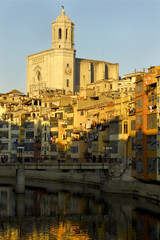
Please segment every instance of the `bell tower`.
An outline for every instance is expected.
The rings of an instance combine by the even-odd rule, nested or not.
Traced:
[[[70,49],[74,50],[74,23],[65,15],[65,11],[66,10],[62,9],[61,14],[56,20],[52,22],[52,48],[55,49],[60,49],[58,48],[66,49]]]
[[[63,8],[60,16],[58,16],[56,20],[52,22],[52,54],[51,67],[52,69],[50,81],[50,86],[53,88],[59,88],[65,90],[65,93],[70,92],[74,93],[74,76],[75,72],[74,68],[75,64],[75,58],[74,37],[74,23],[66,16],[64,8]]]

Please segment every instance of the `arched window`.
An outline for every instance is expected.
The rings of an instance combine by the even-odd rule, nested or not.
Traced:
[[[68,30],[67,28],[66,31],[66,39],[67,41]]]
[[[37,80],[40,81],[41,79],[41,73],[38,69],[37,74]]]
[[[91,83],[95,82],[94,81],[94,66],[92,62],[91,64]]]
[[[63,38],[62,37],[62,31],[60,27],[59,29],[59,39]]]
[[[67,87],[69,87],[69,79],[67,79],[66,84]]]

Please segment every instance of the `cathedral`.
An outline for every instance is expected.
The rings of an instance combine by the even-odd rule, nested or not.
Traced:
[[[111,63],[103,61],[84,59],[76,58],[76,53],[74,39],[74,23],[66,16],[64,8],[62,9],[61,14],[56,20],[52,22],[52,40],[51,49],[39,52],[28,56],[27,59],[27,94],[31,97],[38,96],[43,91],[49,90],[50,91],[59,90],[63,90],[64,94],[70,93],[75,94],[80,93],[85,96],[90,92],[94,92],[94,95],[96,95],[103,92],[107,92],[113,90],[117,90],[118,83],[119,77],[119,63]]]

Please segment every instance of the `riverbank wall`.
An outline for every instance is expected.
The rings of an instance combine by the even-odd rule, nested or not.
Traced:
[[[144,197],[160,201],[160,185],[155,184],[147,182],[147,183],[139,181],[133,178],[129,177],[130,171],[127,171],[127,173],[120,177],[115,179],[109,180],[103,171],[79,171],[73,170],[69,171],[55,170],[45,171],[29,170],[25,170],[26,186],[28,181],[30,187],[36,187],[36,180],[53,181],[60,181],[66,183],[74,183],[90,185],[95,187],[104,192],[121,194],[125,194]],[[0,169],[0,178],[10,177],[10,183],[15,183],[16,173],[14,169]]]

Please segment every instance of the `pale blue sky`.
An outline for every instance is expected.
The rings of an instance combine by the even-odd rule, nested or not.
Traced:
[[[51,0],[0,0],[0,89],[0,93],[5,93],[15,89],[19,90],[26,93],[26,59],[28,55],[38,52],[46,50],[51,48],[51,22],[57,18],[61,12],[61,6],[64,5],[66,14],[75,24],[75,48],[77,51],[76,56],[79,58],[102,60],[115,63],[119,63],[119,67],[120,77],[125,74],[134,72],[135,67],[139,72],[144,68],[148,68],[151,66],[160,65],[160,1],[158,0],[127,0],[123,1],[119,0],[115,1],[103,0]]]

